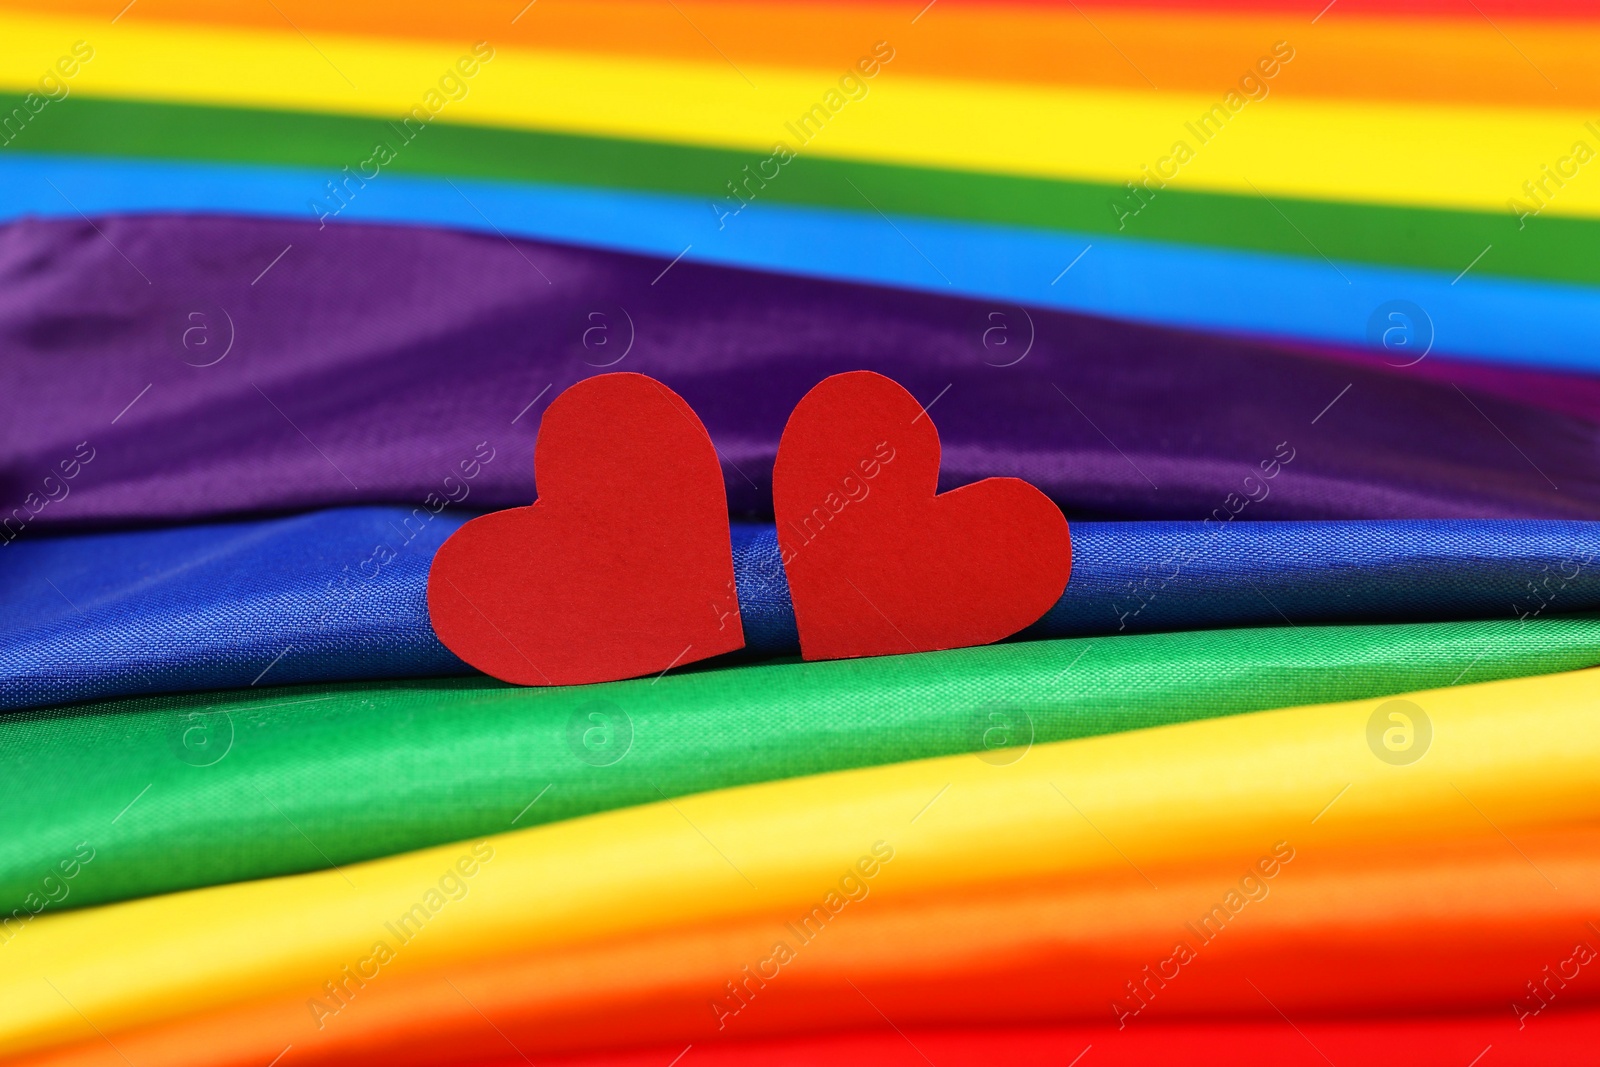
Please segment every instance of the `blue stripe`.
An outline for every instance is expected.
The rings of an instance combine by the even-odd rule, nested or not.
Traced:
[[[440,225],[657,255],[714,263],[1015,302],[1162,325],[1347,346],[1366,345],[1369,319],[1380,305],[1401,299],[1422,307],[1432,321],[1440,354],[1571,370],[1600,372],[1600,352],[1593,343],[1600,316],[1600,289],[1467,275],[1457,280],[1430,272],[1090,235],[1081,235],[758,202],[721,227],[705,201],[681,196],[587,188],[387,175],[369,184],[338,220]],[[327,175],[309,169],[8,154],[0,160],[0,220],[33,213],[48,216],[163,211],[249,213],[308,219]]]
[[[332,509],[280,519],[14,541],[0,549],[0,710],[147,693],[369,678],[394,678],[471,673],[433,637],[425,606],[426,575],[437,546],[469,516],[387,507]],[[1025,637],[1068,637],[1233,626],[1527,617],[1600,609],[1600,521],[1439,520],[1435,521],[1073,523],[1074,569],[1064,597]],[[794,615],[772,525],[737,523],[732,544],[748,656],[794,655],[799,649]]]

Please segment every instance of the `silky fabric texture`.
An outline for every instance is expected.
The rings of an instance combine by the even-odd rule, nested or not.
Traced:
[[[8,709],[134,694],[356,678],[390,678],[475,673],[440,644],[429,625],[426,600],[427,569],[438,546],[468,518],[457,512],[388,508],[351,508],[263,521],[20,540],[0,550],[0,705]]]
[[[1570,977],[1574,933],[1600,903],[1600,831],[1588,826],[1519,836],[1525,858],[1485,825],[1475,837],[1445,844],[1409,843],[1403,848],[1295,849],[1286,839],[1263,847],[1255,862],[1119,869],[1088,879],[996,884],[896,901],[874,900],[872,887],[891,865],[872,859],[850,882],[817,888],[838,894],[818,911],[762,916],[527,956],[492,956],[441,972],[424,969],[400,977],[367,966],[346,980],[340,996],[288,993],[147,1028],[86,1037],[78,1046],[30,1062],[80,1065],[247,1066],[289,1044],[302,1063],[425,1064],[493,1059],[509,1042],[526,1056],[672,1042],[707,1050],[732,1041],[870,1026],[882,1013],[903,1026],[1011,1025],[1071,1020],[1100,1025],[1101,1036],[1178,1020],[1292,1016],[1504,1010],[1505,993],[1554,957]],[[1556,999],[1568,1011],[1600,996],[1575,984]],[[1523,1023],[1545,1023],[1539,1001],[1524,995]],[[1426,900],[1429,906],[1399,914],[1382,904],[1395,899]],[[1515,1037],[1519,1021],[1506,1012],[1494,1039]],[[781,943],[793,958],[773,957]]]
[[[1196,115],[1217,104],[1219,89],[1040,85],[1004,80],[902,76],[890,64],[898,49],[875,33],[856,44],[854,56],[875,55],[886,69],[871,82],[840,83],[852,70],[751,63],[752,77],[730,78],[726,57],[703,51],[692,61],[593,51],[533,49],[462,40],[451,52],[494,64],[469,86],[442,47],[372,34],[342,37],[339,47],[360,82],[330,76],[327,63],[290,24],[267,30],[221,25],[136,22],[119,24],[117,44],[95,54],[90,94],[375,115],[388,119],[406,114],[433,81],[432,98],[446,105],[440,89],[456,97],[444,121],[714,144],[750,153],[755,162],[773,154],[776,139],[795,152],[1112,183],[1179,133],[1175,115]],[[1527,173],[1528,160],[1575,136],[1574,111],[1582,95],[1569,102],[1539,87],[1495,106],[1471,108],[1425,100],[1352,101],[1280,97],[1209,146],[1202,166],[1186,170],[1184,184],[1226,192],[1444,206],[1499,213]],[[0,11],[0,50],[6,88],[24,89],[36,83],[28,61],[100,29],[103,17]],[[819,97],[845,107],[841,88],[861,100],[870,87],[872,103],[852,108],[821,137],[795,129]],[[1600,216],[1600,191],[1568,181],[1548,214]],[[1269,48],[1288,64],[1293,46],[1267,38],[1251,47],[1244,69]],[[1073,137],[1038,137],[1040,126],[1071,120]],[[1413,147],[1402,169],[1384,149],[1395,142]],[[1568,31],[1563,50],[1573,58],[1584,54]],[[401,151],[415,132],[390,132]],[[1123,217],[1138,212],[1141,201],[1130,196]],[[328,195],[315,187],[306,200]]]
[[[0,551],[0,706],[9,709],[140,694],[324,681],[468,674],[473,671],[438,643],[428,623],[424,588],[432,553],[467,517],[459,509],[347,508],[256,522],[20,540]],[[1600,524],[1551,521],[1437,520],[1415,521],[1168,523],[1074,523],[1073,574],[1060,603],[1022,636],[1048,638],[1232,626],[1464,618],[1522,618],[1600,609]],[[799,654],[792,603],[772,526],[735,522],[731,533],[747,658]]]
[[[1575,416],[1593,422],[1600,421],[1600,376],[1531,367],[1519,367],[1482,362],[1429,357],[1405,367],[1415,355],[1404,357],[1378,346],[1368,349],[1327,345],[1305,345],[1303,350],[1323,358],[1348,360],[1363,364],[1380,362],[1394,369],[1402,369],[1411,374],[1478,393],[1484,393]]]
[[[782,164],[783,178],[760,190],[763,207],[782,202],[860,213],[865,207],[853,184],[887,214],[1045,231],[1099,244],[1099,255],[1136,232],[1140,239],[1302,258],[1309,240],[1348,271],[1357,263],[1436,272],[1443,287],[1489,242],[1498,246],[1453,288],[1473,287],[1482,276],[1592,285],[1600,280],[1600,265],[1584,252],[1600,229],[1597,220],[1542,214],[1535,225],[1520,228],[1515,243],[1502,240],[1517,222],[1505,214],[1293,197],[1274,198],[1305,235],[1285,226],[1275,207],[1252,192],[1238,195],[1169,186],[1130,227],[1106,207],[1128,193],[1120,182],[1069,181],[841,159],[807,153]],[[83,96],[9,147],[45,165],[58,154],[101,159],[100,186],[132,194],[141,167],[117,167],[115,160],[201,161],[232,166],[238,187],[251,185],[241,165],[339,170],[348,163],[348,145],[392,140],[394,132],[381,118]],[[720,213],[705,212],[705,194],[750,164],[749,152],[710,146],[440,122],[383,168],[385,177],[437,175],[515,183],[546,183],[692,197],[711,235],[728,236]],[[302,183],[280,210],[269,210],[273,197],[257,197],[248,213],[306,215],[306,199]],[[1583,362],[1587,354],[1540,352],[1535,344],[1519,346],[1532,363]],[[348,202],[338,221],[361,218],[387,181]],[[7,216],[24,212],[33,199],[25,183],[13,182]],[[21,105],[24,94],[0,93],[0,113]],[[1161,321],[1162,296],[1146,293],[1151,321]],[[190,168],[188,186],[203,187],[210,169]],[[1096,270],[1097,261],[1089,259],[1074,270],[1074,282]],[[1395,366],[1411,363],[1416,351],[1391,355]],[[1432,316],[1444,310],[1434,298],[1422,297]],[[1451,349],[1473,340],[1458,334],[1446,338]],[[739,228],[756,216],[739,211]],[[62,189],[79,203],[82,191]]]
[[[60,523],[165,521],[256,510],[448,497],[473,467],[472,499],[487,508],[524,504],[535,496],[531,451],[540,404],[602,364],[657,376],[692,404],[721,452],[733,511],[770,515],[770,471],[779,433],[798,398],[827,374],[865,368],[890,375],[936,409],[946,488],[998,473],[1026,477],[1075,516],[1203,520],[1271,487],[1246,518],[1600,518],[1596,425],[1383,369],[1327,362],[1257,344],[984,303],[697,265],[605,252],[422,230],[172,217],[16,223],[0,233],[0,332],[8,346],[0,380],[17,414],[0,428],[2,523],[11,539]],[[1031,320],[1032,350],[1010,366],[991,365],[997,310],[1020,343]],[[235,335],[233,350],[183,347],[188,314],[201,314],[213,346]],[[64,482],[59,470],[84,448],[95,455]],[[250,284],[290,244],[284,263]]]
[[[1316,701],[1383,697],[1408,690],[1569,670],[1600,664],[1600,617],[1551,617],[1538,620],[1204,631],[1010,644],[911,656],[705,669],[597,686],[522,690],[483,680],[270,688],[113,702],[14,715],[0,722],[0,768],[10,785],[0,804],[9,833],[0,840],[0,914],[18,917],[181,889],[308,870],[735,785],[956,753],[1007,762],[1029,745]],[[81,842],[96,853],[70,881],[40,884]]]
[[[1320,232],[1339,231],[1346,253],[1369,256],[1392,245],[1378,236],[1405,231],[1434,252],[1399,265],[1345,261],[1334,273],[1323,259],[1303,257],[1300,246],[1269,252],[1210,243],[1216,228],[1233,235],[1281,216],[1224,220],[1188,236],[1158,240],[947,217],[949,205],[972,202],[962,183],[934,182],[941,192],[928,207],[926,175],[914,175],[895,224],[907,240],[883,243],[883,217],[850,203],[841,207],[768,201],[729,227],[708,209],[699,173],[679,174],[682,194],[635,189],[633,181],[597,185],[591,165],[610,175],[660,171],[608,142],[563,160],[549,159],[543,141],[535,145],[456,145],[430,174],[396,174],[366,188],[333,222],[437,227],[660,257],[663,271],[673,259],[973,299],[999,305],[981,327],[990,364],[1014,362],[1033,333],[1023,305],[1265,342],[1370,349],[1393,371],[1415,371],[1423,354],[1455,369],[1468,359],[1593,374],[1592,325],[1600,295],[1583,283],[1600,277],[1584,252],[1600,221],[1542,218],[1530,234],[1555,230],[1551,239],[1515,243],[1524,279],[1454,269],[1484,230],[1510,229],[1515,219],[1501,212],[1462,227],[1463,213],[1403,209],[1350,213],[1320,202],[1290,202],[1287,209],[1321,218]],[[7,153],[0,160],[0,221],[159,214],[236,215],[306,220],[306,188],[323,187],[360,135],[322,128],[315,160],[282,166],[272,143],[262,147],[272,165],[93,154]],[[150,124],[179,119],[186,146],[217,145],[216,126],[253,141],[252,125],[230,113],[195,118],[137,104],[131,114],[102,115],[96,125],[130,131],[136,145],[153,146]],[[505,162],[534,156],[569,174],[564,183],[448,176],[457,158],[495,155],[514,179],[524,170]],[[879,164],[844,164],[854,173],[818,174],[809,188],[832,192],[853,183],[874,198],[884,195]],[[203,306],[180,310],[189,347],[226,335],[228,315]],[[984,190],[981,199],[1021,205],[1026,194],[1048,215],[1064,183],[1042,182],[1028,189]],[[610,312],[586,324],[597,365],[616,357],[596,339],[627,336]],[[264,125],[273,132],[289,126],[298,145],[311,134],[306,116],[278,114]],[[717,181],[748,164],[746,155],[733,160],[695,158]],[[1082,185],[1072,198],[1104,213],[1106,192]],[[1446,380],[1481,393],[1482,378],[1468,371]],[[1395,293],[1406,293],[1413,307],[1399,315]],[[1052,283],[1077,259],[1070,285]],[[1571,411],[1582,390],[1555,406]],[[215,358],[191,350],[191,363]]]
[[[1485,836],[1485,825],[1510,838],[1600,819],[1600,725],[1597,671],[1580,672],[1407,694],[1428,715],[1435,744],[1401,772],[1367,745],[1375,700],[1297,708],[1045,745],[1004,766],[960,755],[723,790],[295,877],[248,882],[45,917],[6,945],[8,967],[0,977],[0,1050],[12,1054],[79,1041],[89,1017],[103,1030],[129,1029],[280,993],[312,996],[347,965],[375,959],[395,977],[424,968],[449,970],[493,953],[521,956],[764,915],[802,914],[845,877],[868,877],[875,857],[872,893],[882,901],[1022,879],[1073,878],[1204,861],[1248,865],[1297,825],[1297,855],[1341,848],[1395,849]],[[385,932],[401,943],[379,952]]]
[[[1095,32],[1097,25],[1141,64],[1159,68],[1164,88],[1208,91],[1234,80],[1258,59],[1257,41],[1275,41],[1283,22],[1247,4],[1158,5],[1159,19],[1142,5],[1100,3],[1093,25],[1064,4],[946,3],[938,20],[918,21],[916,33],[897,42],[893,70],[899,75],[1144,88],[1140,73]],[[499,7],[483,2],[437,8],[425,3],[356,2],[330,8],[305,1],[281,0],[283,15],[305,30],[368,37],[381,24],[384,37],[455,43],[490,36],[510,46],[702,61],[708,56],[697,26],[740,60],[826,70],[851,67],[861,55],[857,42],[874,40],[902,11],[883,2],[850,4],[680,3],[690,20],[651,3],[545,0],[538,19],[507,24]],[[1453,18],[1417,23],[1418,10],[1398,11],[1391,0],[1377,10],[1355,11],[1297,43],[1298,79],[1278,81],[1270,91],[1276,96],[1433,100],[1500,105],[1538,80],[1486,21],[1448,6]],[[1511,18],[1523,46],[1540,55],[1540,66],[1576,103],[1600,104],[1600,79],[1586,60],[1600,28],[1573,17],[1593,13],[1592,5],[1509,5],[1501,12],[1483,3],[1488,14]],[[200,0],[147,0],[143,17],[173,23],[284,32],[284,21],[267,10]],[[92,0],[6,0],[3,10],[99,15],[104,6]],[[1405,47],[1388,36],[1401,29],[1426,34]]]
[[[1394,1067],[1461,1067],[1491,1044],[1496,1046],[1496,1062],[1511,1067],[1545,1067],[1553,1063],[1577,1063],[1590,1051],[1600,1011],[1552,1011],[1534,1028],[1498,1044],[1494,1039],[1505,1032],[1504,1013],[1399,1019],[1299,1019],[1293,1029],[1278,1021],[1203,1024],[1154,1024],[1113,1033],[1094,1027],[946,1029],[905,1029],[898,1033],[880,1026],[847,1035],[696,1046],[697,1062],[704,1067],[729,1067],[759,1062],[767,1067],[807,1067],[819,1063],[848,1067],[924,1067],[930,1061],[942,1067],[989,1067],[994,1064],[1067,1065],[1093,1047],[1098,1063],[1127,1067],[1176,1062],[1197,1067],[1237,1067],[1241,1059],[1290,1067],[1326,1067],[1328,1062]],[[659,1067],[684,1050],[676,1046],[543,1061],[553,1067]],[[525,1060],[506,1052],[499,1058],[482,1061],[480,1067],[523,1067]]]

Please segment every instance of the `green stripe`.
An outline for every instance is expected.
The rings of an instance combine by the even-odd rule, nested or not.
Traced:
[[[1379,697],[1412,690],[1575,669],[1600,663],[1600,615],[1535,620],[1226,630],[1015,643],[940,653],[820,663],[770,663],[691,671],[663,678],[557,689],[517,689],[480,679],[311,686],[115,701],[0,719],[0,915],[51,885],[64,908],[314,869],[721,787],[966,752],[997,762],[1027,757],[1009,746],[1048,742],[1298,704]],[[95,855],[70,881],[44,881],[83,842]]]
[[[885,212],[1167,241],[1444,271],[1454,275],[1492,243],[1496,253],[1477,265],[1475,273],[1590,284],[1600,283],[1600,220],[1547,217],[1530,219],[1522,230],[1509,211],[1489,213],[1361,204],[1164,190],[1120,231],[1111,203],[1127,191],[1111,185],[843,161],[801,155],[759,194],[767,200],[867,211],[864,195]],[[401,139],[386,121],[352,116],[206,107],[79,97],[50,110],[49,121],[30,124],[14,146],[33,151],[301,165],[335,172],[369,157],[379,140],[396,146]],[[726,184],[765,157],[763,153],[450,124],[438,121],[408,144],[391,166],[394,172],[601,186],[682,194],[720,201]],[[0,113],[8,112],[21,97],[0,95]]]

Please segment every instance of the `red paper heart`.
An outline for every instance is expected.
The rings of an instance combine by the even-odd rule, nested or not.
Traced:
[[[645,675],[741,648],[745,644],[737,604],[725,489],[716,451],[700,419],[679,396],[646,375],[613,372],[583,380],[552,400],[541,420],[535,451],[538,498],[531,506],[508,509],[469,521],[442,545],[430,568],[427,595],[431,623],[444,645],[469,664],[497,678],[524,685],[561,685],[598,682]]]
[[[992,643],[1025,628],[1049,610],[1061,596],[1070,574],[1071,547],[1067,522],[1058,507],[1031,484],[1016,478],[990,478],[936,496],[941,444],[931,419],[905,389],[887,377],[864,371],[831,376],[810,391],[791,415],[782,436],[774,470],[774,500],[780,547],[796,613],[804,659],[815,660],[926,651]]]

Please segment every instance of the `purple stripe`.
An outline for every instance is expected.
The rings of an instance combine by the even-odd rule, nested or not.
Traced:
[[[1447,385],[1452,383],[1477,394],[1482,393],[1573,416],[1591,423],[1600,422],[1600,376],[1550,369],[1451,359],[1430,354],[1415,362],[1380,349],[1358,349],[1307,344],[1301,341],[1284,339],[1285,348],[1331,359],[1351,361],[1365,367],[1386,367],[1408,371],[1410,376]]]
[[[1517,517],[1600,518],[1600,429],[1587,421],[1466,384],[1268,345],[1011,306],[434,230],[184,216],[18,223],[0,230],[0,514],[12,535],[68,524],[126,524],[365,502],[423,503],[431,492],[490,508],[528,502],[534,494],[530,452],[541,408],[562,389],[606,364],[659,377],[697,408],[723,455],[733,511],[768,515],[772,456],[787,413],[809,387],[829,373],[868,367],[895,377],[931,408],[943,438],[945,486],[1003,473],[1035,482],[1075,516],[1196,519],[1235,512],[1244,519]]]

